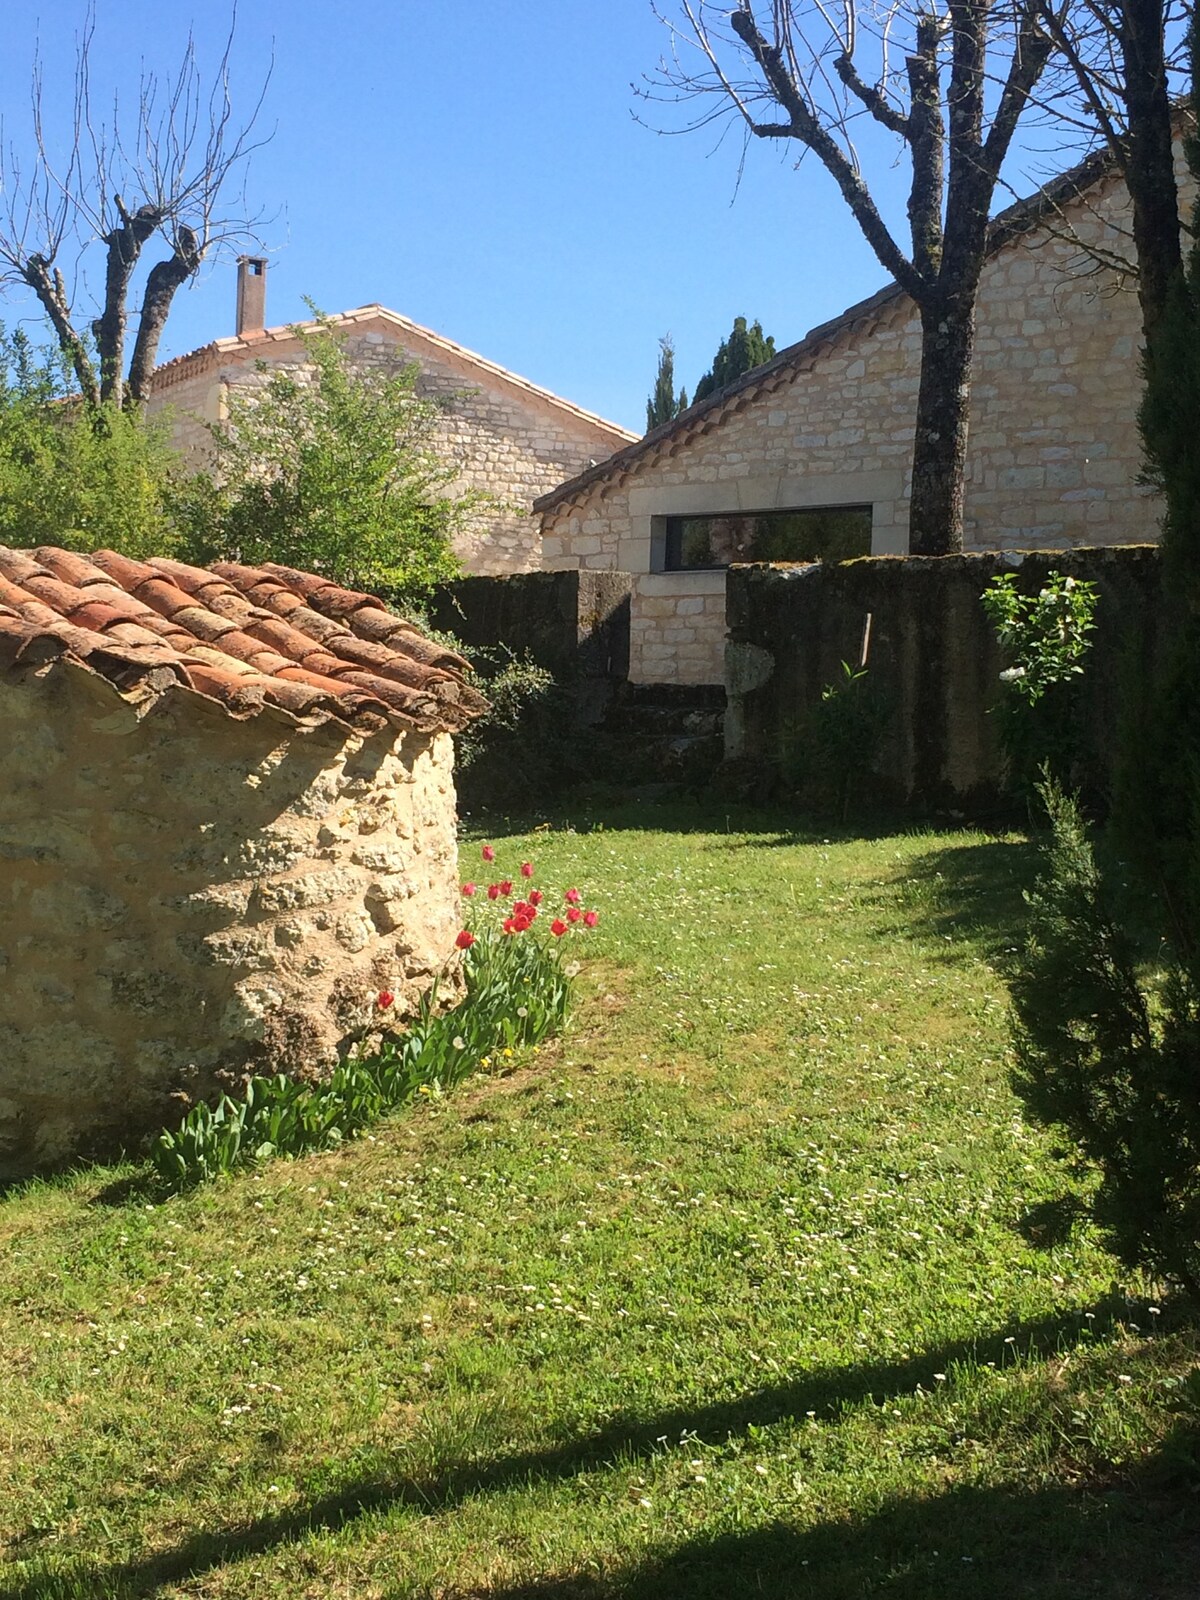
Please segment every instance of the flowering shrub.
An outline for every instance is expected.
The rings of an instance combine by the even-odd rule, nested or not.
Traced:
[[[377,1055],[343,1061],[325,1084],[309,1085],[282,1075],[252,1078],[242,1099],[223,1098],[216,1107],[195,1106],[179,1129],[160,1134],[150,1154],[156,1171],[168,1188],[179,1189],[277,1154],[295,1155],[330,1147],[422,1093],[438,1092],[560,1031],[569,1010],[573,971],[563,959],[559,941],[572,925],[558,917],[549,926],[550,939],[530,936],[545,896],[536,888],[524,899],[500,906],[503,922],[476,930],[464,927],[455,938],[465,980],[465,997],[457,1009],[437,1012],[438,981],[423,998],[415,1019],[403,1035],[384,1043]],[[586,928],[597,925],[596,911],[578,912],[579,891],[569,890],[563,901]],[[514,884],[506,879],[489,887],[486,904],[511,900]],[[385,989],[374,1001],[382,1022],[395,1004],[395,996]],[[477,885],[465,882],[461,893],[468,904],[476,895]],[[521,863],[522,879],[535,875],[531,863]],[[496,859],[492,846],[482,847],[485,863]]]
[[[1046,775],[1065,785],[1075,780],[1083,752],[1080,747],[1081,716],[1073,691],[1091,643],[1097,594],[1096,585],[1051,571],[1037,596],[1021,595],[1011,572],[995,576],[981,598],[984,611],[1013,663],[1000,673],[1001,699],[996,708],[1001,744],[1011,786],[1029,799]]]

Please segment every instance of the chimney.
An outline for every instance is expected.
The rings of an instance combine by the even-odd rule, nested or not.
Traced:
[[[265,298],[267,263],[266,258],[238,257],[236,324],[236,334],[240,337],[252,337],[263,332],[265,327]]]

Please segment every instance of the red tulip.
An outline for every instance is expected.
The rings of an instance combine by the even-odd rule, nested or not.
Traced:
[[[531,878],[534,874],[534,869],[532,864],[528,862],[522,862],[520,868],[520,873],[523,878]]]
[[[556,918],[551,925],[551,932],[556,938],[560,937],[568,931],[568,924],[560,919]]]
[[[523,916],[516,916],[513,920],[514,928],[515,932],[520,933],[526,932],[531,925],[530,918]]]
[[[470,930],[464,929],[458,933],[455,943],[458,949],[465,950],[471,947],[476,941],[476,937]]]
[[[495,857],[495,850],[490,844],[482,845],[481,854],[483,861],[488,862],[494,861]]]
[[[581,898],[580,891],[576,888],[569,888],[564,895],[564,899],[568,904],[577,905]]]
[[[566,914],[568,922],[573,923],[577,923],[582,918],[583,914],[577,907],[571,905]]]
[[[598,922],[598,912],[593,910],[589,910],[584,913],[583,918],[584,924],[589,928],[594,928]]]
[[[462,896],[469,897],[475,895],[477,886],[474,882],[469,882],[462,885],[461,890]]]
[[[516,931],[514,919],[510,917],[505,919],[502,925],[502,931],[506,934],[511,935]]]
[[[512,894],[513,885],[511,880],[503,880],[499,886],[501,896],[507,897]]]
[[[532,890],[529,896],[529,903],[536,908],[541,902],[543,898],[543,893],[539,890]]]
[[[488,899],[493,901],[497,899],[501,892],[499,884],[490,884],[487,890]]]

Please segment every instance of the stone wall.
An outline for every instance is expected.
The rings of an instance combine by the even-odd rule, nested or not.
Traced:
[[[1158,550],[1152,546],[934,558],[868,558],[837,565],[732,567],[728,579],[726,759],[753,771],[769,773],[789,743],[792,748],[822,690],[842,677],[842,661],[858,665],[865,618],[871,616],[869,683],[887,717],[869,786],[875,798],[927,806],[966,807],[994,802],[1000,789],[1001,764],[993,716],[1004,660],[979,599],[994,573],[1016,571],[1021,592],[1036,594],[1052,570],[1097,583],[1096,632],[1080,687],[1083,768],[1092,786],[1103,792],[1109,779],[1126,676],[1150,658],[1162,635]]]
[[[453,953],[458,911],[451,740],[447,735],[353,734],[333,721],[304,733],[271,709],[239,721],[190,692],[170,693],[144,718],[105,681],[69,662],[45,671],[9,674],[0,689],[0,745],[6,756],[0,795],[0,1181],[60,1163],[80,1151],[132,1142],[251,1069],[319,1073],[377,1018],[375,996],[389,988],[403,1013]]]
[[[906,551],[909,481],[919,369],[920,326],[912,301],[898,294],[884,304],[805,343],[802,355],[763,384],[715,409],[691,432],[684,423],[620,473],[602,479],[543,517],[543,562],[546,567],[614,568],[635,573],[631,675],[634,681],[720,682],[724,621],[722,573],[662,573],[660,518],[871,502],[873,555]],[[1157,535],[1158,503],[1137,482],[1142,460],[1135,419],[1139,390],[1140,317],[1132,284],[1093,267],[1059,226],[1007,244],[987,261],[981,280],[966,489],[966,548],[1044,548],[1153,540]],[[1080,241],[1118,253],[1127,250],[1125,189],[1113,177],[1070,208],[1070,223]]]
[[[627,573],[574,570],[551,573],[532,573],[507,577],[469,577],[441,587],[431,598],[427,612],[433,625],[452,634],[467,647],[504,648],[518,657],[527,657],[574,690],[577,722],[586,725],[599,721],[618,686],[628,679],[630,648],[630,596],[632,581]]]
[[[437,437],[438,451],[461,467],[451,492],[480,491],[493,502],[476,515],[455,548],[467,571],[478,573],[524,572],[540,566],[539,523],[530,510],[534,499],[628,441],[628,436],[573,407],[559,404],[532,386],[493,377],[454,352],[452,345],[436,351],[413,340],[406,346],[393,325],[384,319],[356,323],[346,333],[346,346],[356,367],[389,369],[415,361],[421,368],[416,392],[445,406]],[[268,380],[259,363],[274,369],[303,370],[303,355],[296,340],[274,339],[221,351],[212,364],[193,358],[165,366],[156,376],[151,411],[171,410],[173,439],[198,462],[211,454],[211,439],[203,423],[221,420],[230,388],[254,389]]]

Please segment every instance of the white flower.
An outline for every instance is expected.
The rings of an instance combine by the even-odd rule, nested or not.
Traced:
[[[1024,668],[1020,667],[1014,667],[1003,670],[999,675],[999,678],[1002,683],[1009,683],[1017,681],[1023,678],[1026,674]]]

